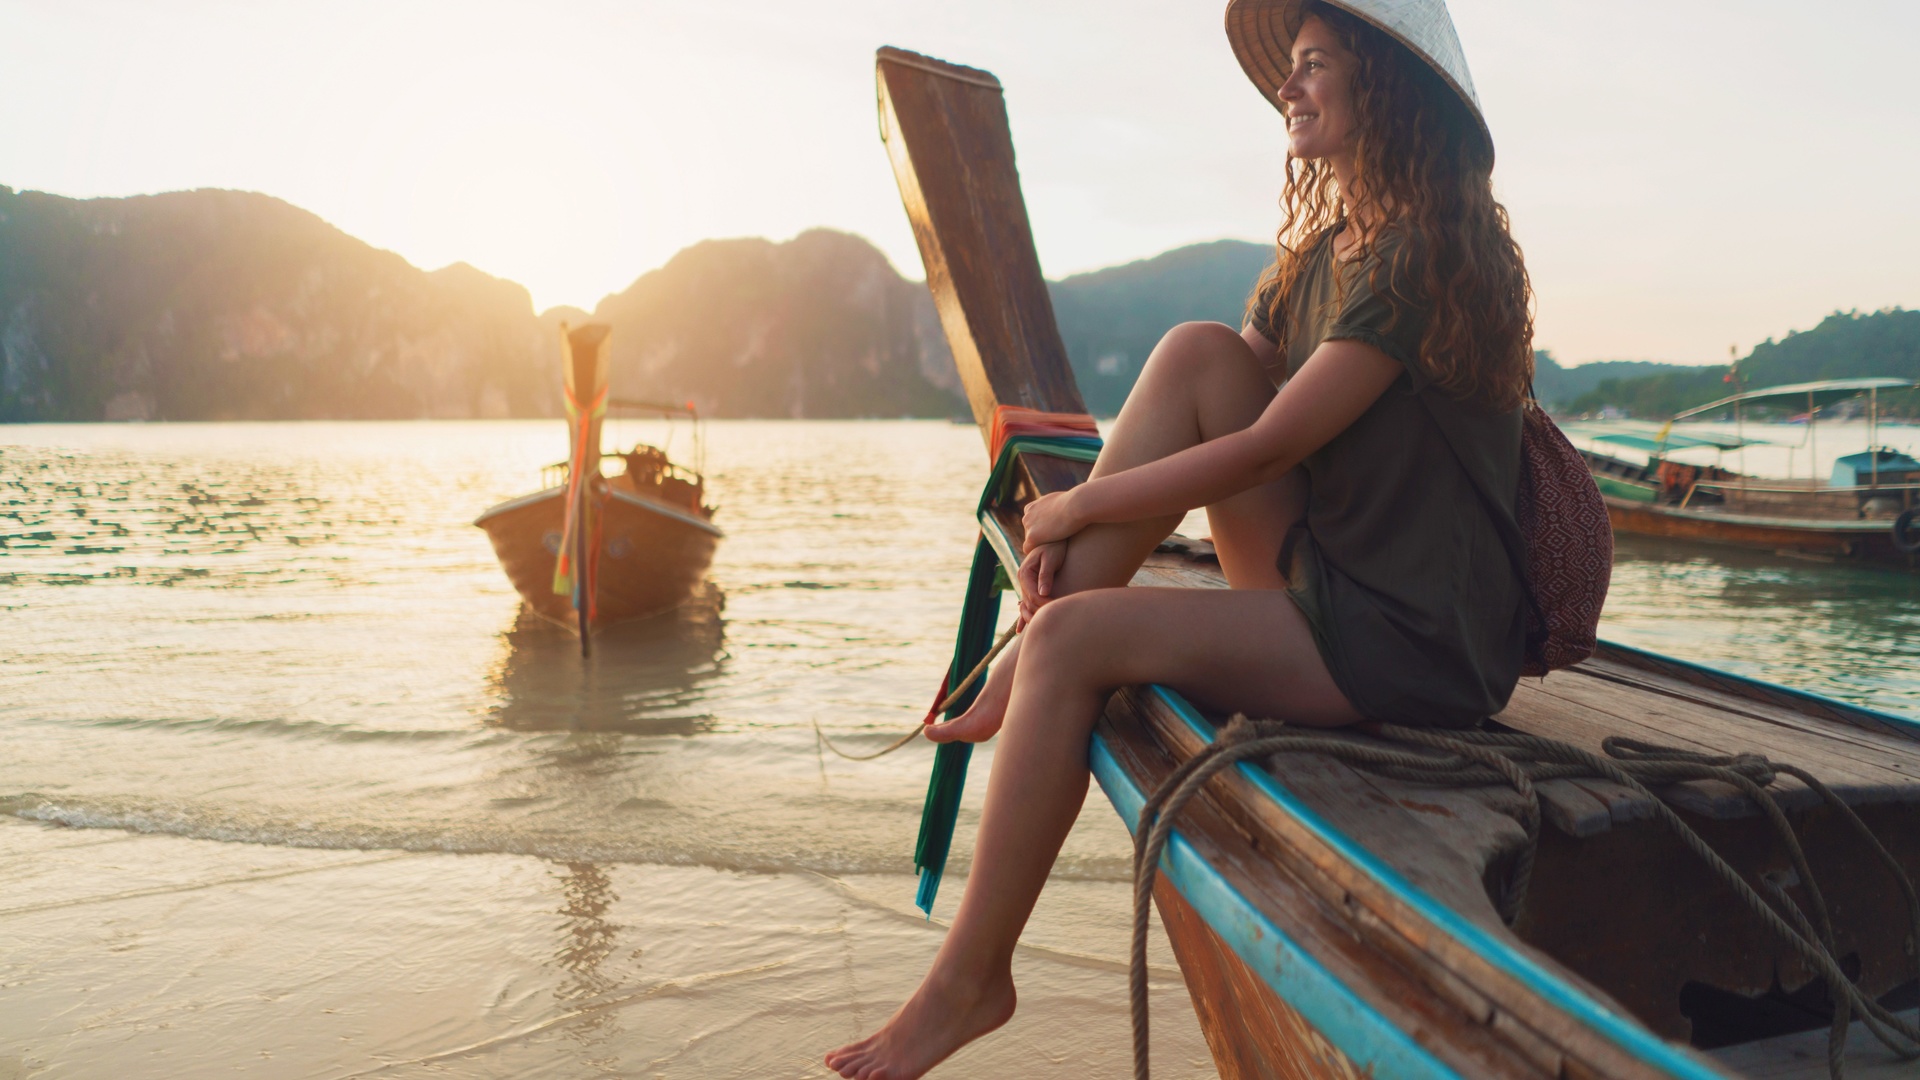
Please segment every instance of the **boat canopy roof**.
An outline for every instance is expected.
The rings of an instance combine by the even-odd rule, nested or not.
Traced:
[[[1730,450],[1749,445],[1764,444],[1765,440],[1742,439],[1729,436],[1713,435],[1694,436],[1673,434],[1656,437],[1642,434],[1619,432],[1594,436],[1595,441],[1612,443],[1651,453],[1705,447],[1712,447],[1719,450]]]
[[[1673,419],[1676,421],[1725,407],[1740,402],[1762,400],[1770,398],[1813,398],[1815,402],[1837,400],[1876,390],[1896,390],[1920,387],[1920,382],[1890,377],[1869,377],[1818,381],[1781,385],[1742,392],[1676,414]]]

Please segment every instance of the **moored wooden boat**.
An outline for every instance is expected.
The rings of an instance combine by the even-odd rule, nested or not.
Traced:
[[[530,611],[556,623],[583,631],[583,648],[595,628],[672,609],[690,598],[703,581],[722,533],[712,524],[713,508],[704,504],[704,476],[673,463],[661,449],[641,444],[621,454],[603,454],[600,449],[600,419],[607,411],[694,416],[691,407],[614,400],[606,397],[607,327],[592,324],[562,333],[570,391],[582,405],[569,420],[571,458],[558,469],[564,482],[491,507],[473,523],[487,533],[504,570]],[[557,580],[563,551],[571,555],[571,577]],[[624,470],[609,476],[601,470],[604,459],[621,461]],[[580,527],[569,531],[569,504],[575,505]]]
[[[1853,559],[1920,567],[1920,462],[1897,450],[1877,445],[1878,399],[1880,392],[1911,389],[1917,384],[1893,378],[1861,378],[1807,383],[1745,391],[1678,414],[1656,437],[1614,432],[1595,438],[1646,452],[1649,460],[1643,465],[1593,450],[1583,451],[1618,532],[1729,544],[1796,555]],[[1769,479],[1743,475],[1718,466],[1691,465],[1672,459],[1676,452],[1706,447],[1727,451],[1748,444],[1748,440],[1720,436],[1698,437],[1672,432],[1674,422],[1748,404],[1786,401],[1807,406],[1807,439],[1811,450],[1819,405],[1856,396],[1869,398],[1869,450],[1839,458],[1830,478]]]
[[[1239,764],[1214,779],[1179,818],[1153,895],[1223,1077],[1813,1077],[1827,1072],[1823,982],[1658,824],[1650,797],[1604,780],[1553,779],[1536,785],[1545,817],[1526,901],[1509,924],[1493,902],[1527,843],[1513,789],[1422,787],[1361,772],[1329,756],[1298,754]],[[988,73],[886,48],[878,56],[881,129],[976,420],[989,439],[1007,405],[1061,415],[1083,412],[1041,279],[1018,182],[999,83]],[[1803,766],[1871,825],[1909,877],[1920,872],[1920,725],[1615,645],[1589,661],[1520,688],[1493,726],[1596,750],[1610,734],[1704,750],[1757,752]],[[1862,991],[1888,1008],[1919,995],[1907,893],[1812,789],[1784,777],[1773,788],[1829,898],[1836,946]],[[1115,694],[1093,736],[1089,761],[1100,786],[1131,828],[1149,791],[1214,740],[1218,723],[1164,687],[1128,687]],[[1809,883],[1793,879],[1763,815],[1733,787],[1691,780],[1658,793],[1743,876],[1807,904]],[[1010,573],[1019,553],[1022,501],[1082,481],[1087,465],[1038,452],[1018,457],[1012,482],[981,510],[982,535]],[[1140,570],[1134,585],[1225,587],[1207,543],[1175,537]],[[1854,1076],[1903,1075],[1855,1029]],[[1365,745],[1378,740],[1356,730],[1338,737]]]

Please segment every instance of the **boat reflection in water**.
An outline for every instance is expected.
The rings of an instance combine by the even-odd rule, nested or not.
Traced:
[[[685,605],[660,615],[607,627],[596,634],[593,656],[582,660],[576,636],[524,608],[502,638],[505,648],[489,679],[498,697],[488,721],[508,729],[527,731],[588,731],[633,734],[695,734],[710,727],[710,716],[703,707],[706,685],[721,674],[725,663],[723,593],[708,582]]]

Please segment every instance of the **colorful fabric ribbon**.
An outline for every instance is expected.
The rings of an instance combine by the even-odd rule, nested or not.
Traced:
[[[595,599],[588,587],[594,571],[600,544],[598,515],[593,513],[592,501],[581,487],[589,482],[590,465],[597,464],[598,446],[589,446],[589,440],[606,414],[608,391],[604,385],[587,408],[582,409],[572,387],[563,388],[567,419],[574,436],[570,457],[563,533],[556,559],[552,590],[556,595],[569,595],[576,611],[585,611],[590,622],[594,616]],[[587,536],[589,564],[584,574],[578,573],[575,558],[583,530]]]
[[[1091,417],[1002,406],[996,409],[989,434],[995,461],[976,508],[976,516],[1004,497],[1015,460],[1024,455],[1033,454],[1086,462],[1096,461],[1102,442]],[[920,875],[914,903],[930,917],[949,853],[973,746],[967,743],[944,743],[936,750],[913,862]],[[1012,567],[1003,572],[993,548],[982,535],[976,546],[963,603],[953,658],[934,703],[944,700],[949,687],[965,677],[992,647],[1002,590],[1008,588]],[[983,678],[945,712],[946,720],[959,716],[970,706],[984,684]]]

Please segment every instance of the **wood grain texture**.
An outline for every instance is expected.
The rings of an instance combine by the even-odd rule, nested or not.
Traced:
[[[1734,1073],[1749,1080],[1827,1080],[1827,1034],[1822,1030],[1778,1037],[1710,1052],[1713,1058]],[[1912,1080],[1920,1071],[1920,1063],[1898,1058],[1883,1046],[1861,1025],[1856,1023],[1850,1031],[1847,1046],[1847,1080]]]
[[[1488,1002],[1421,957],[1380,947],[1364,916],[1355,916],[1348,893],[1319,873],[1300,878],[1271,834],[1250,834],[1238,800],[1218,797],[1216,783],[1192,802],[1181,817],[1180,833],[1241,895],[1252,899],[1289,938],[1400,1030],[1465,1076],[1494,1078],[1555,1076],[1559,1070],[1526,1056],[1495,1031]],[[1285,1019],[1293,1011],[1257,974],[1249,981],[1218,955],[1217,940],[1169,932],[1223,1075],[1278,1076],[1341,1076],[1319,1033],[1304,1036]],[[1157,699],[1135,688],[1116,693],[1100,725],[1114,756],[1143,790],[1153,790],[1181,758],[1164,740],[1167,717]],[[1169,927],[1179,915],[1161,907]]]
[[[1246,965],[1164,879],[1155,883],[1154,899],[1200,1019],[1201,1027],[1223,1080],[1362,1080],[1363,1072],[1353,1061],[1326,1041],[1298,1012],[1277,996],[1253,970]]]
[[[1039,263],[1020,186],[1002,92],[991,74],[894,49],[881,49],[876,60],[882,134],[928,276],[928,283],[975,416],[985,438],[995,406],[1005,404],[1063,413],[1085,413],[1085,406],[1074,380]]]
[[[1765,994],[1778,977],[1789,991],[1806,983],[1812,974],[1737,907],[1737,901],[1654,821],[1649,799],[1605,780],[1577,780],[1540,786],[1548,824],[1519,938],[1668,1038],[1686,1039],[1692,1023],[1679,1009],[1680,989],[1691,981],[1746,995]],[[1808,767],[1855,803],[1912,874],[1920,876],[1920,784],[1910,779],[1920,748],[1894,731],[1841,721],[1817,703],[1660,669],[1604,653],[1593,661],[1521,687],[1500,723],[1596,750],[1609,734],[1717,751],[1755,750]],[[1479,873],[1502,849],[1494,837],[1513,827],[1500,789],[1440,793],[1360,775],[1340,778],[1324,759],[1275,760],[1268,767],[1283,785],[1432,895],[1486,925],[1488,908]],[[1898,894],[1870,856],[1796,781],[1779,783],[1835,915],[1844,953],[1861,957],[1863,982],[1876,995],[1911,977]],[[1749,878],[1786,867],[1783,852],[1742,795],[1717,785],[1683,785],[1666,791],[1715,847]],[[1317,871],[1283,842],[1259,836],[1261,794],[1241,789],[1217,797],[1254,849],[1266,853],[1299,880]],[[1135,586],[1225,586],[1216,567],[1179,553],[1159,553],[1135,576]],[[1473,971],[1473,958],[1429,954],[1432,982],[1457,979],[1491,1003],[1514,1001]],[[1351,880],[1329,863],[1323,900],[1355,895]],[[1161,733],[1176,760],[1198,749],[1169,720]],[[1591,1067],[1615,1076],[1595,1061],[1568,1058],[1568,1074]],[[1417,821],[1378,813],[1381,802],[1393,802]],[[1376,928],[1374,945],[1391,954],[1390,934]],[[1426,843],[1450,848],[1453,857],[1429,857]],[[1376,914],[1379,927],[1399,927],[1399,916]],[[1521,1022],[1526,1039],[1542,1039],[1540,1030]],[[1418,812],[1421,803],[1455,815]]]
[[[1603,1076],[1662,1076],[1570,1017],[1450,935],[1438,929],[1378,881],[1331,848],[1234,769],[1226,771],[1209,784],[1216,805],[1267,865],[1341,913],[1347,931],[1361,946],[1417,978],[1425,995],[1448,1002],[1461,1018],[1483,1007],[1490,1018],[1465,1027],[1459,1018],[1446,1031],[1450,1051],[1483,1037],[1493,1038],[1506,1056],[1528,1061],[1531,1069],[1555,1076],[1573,1058]],[[1480,879],[1458,853],[1437,856],[1427,851],[1436,844],[1397,815],[1376,814],[1359,808],[1363,788],[1302,784],[1323,801],[1314,810],[1343,818],[1349,835],[1408,878],[1430,881],[1451,872],[1457,879],[1441,896],[1470,909],[1489,905],[1487,898],[1467,898]],[[1173,762],[1183,760],[1203,747],[1200,738],[1154,696],[1130,689],[1117,695],[1107,715],[1129,703]],[[1289,783],[1290,755],[1273,759],[1269,769],[1296,797],[1307,798]],[[1606,992],[1569,972],[1565,977],[1604,1003]],[[1534,952],[1503,929],[1493,930],[1523,952]],[[1378,985],[1347,984],[1373,1001]],[[1277,892],[1270,884],[1261,891],[1246,893],[1264,903]],[[1291,932],[1296,923],[1276,916],[1276,923]],[[1534,953],[1539,962],[1557,968],[1551,956]],[[1463,1075],[1495,1075],[1466,1069]],[[1389,1016],[1391,1004],[1377,1004]]]

